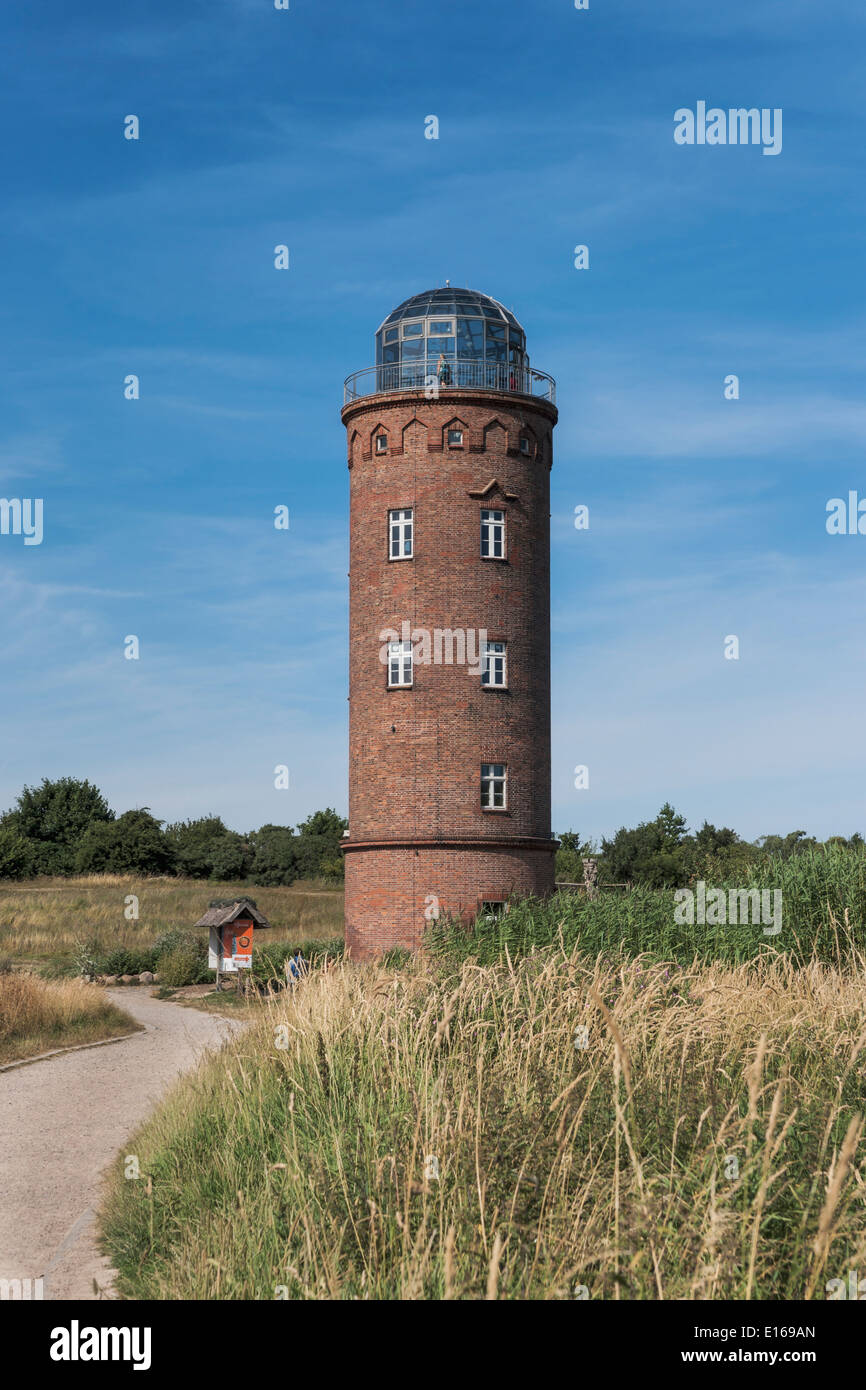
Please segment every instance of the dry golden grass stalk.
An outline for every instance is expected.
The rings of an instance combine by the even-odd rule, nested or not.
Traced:
[[[397,970],[344,963],[257,1009],[251,1029],[178,1091],[135,1142],[165,1176],[155,1188],[155,1234],[151,1242],[131,1184],[117,1180],[107,1218],[111,1249],[131,1296],[205,1299],[216,1295],[203,1253],[222,1262],[221,1298],[268,1297],[272,1286],[289,1284],[292,1297],[459,1299],[567,1298],[581,1284],[593,1299],[798,1298],[816,1290],[830,1248],[846,1258],[866,1244],[866,1210],[857,1166],[862,1138],[859,1072],[851,1066],[863,1032],[862,1002],[866,978],[862,964],[793,966],[779,956],[745,964],[694,964],[684,971],[662,964],[598,960],[552,948],[496,966],[439,967],[431,959]],[[275,1025],[287,1024],[288,1047],[274,1047]],[[247,1220],[242,1225],[233,1193],[244,1189]],[[438,1178],[421,1167],[431,1154],[437,1158]],[[836,1153],[824,1193],[825,1153]]]

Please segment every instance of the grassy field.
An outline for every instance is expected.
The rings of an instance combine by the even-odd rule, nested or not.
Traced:
[[[107,1246],[127,1297],[188,1299],[487,1299],[824,1299],[826,1282],[866,1263],[866,1015],[866,855],[832,848],[761,866],[743,886],[783,891],[782,932],[770,938],[757,926],[677,924],[672,890],[526,901],[472,932],[438,923],[418,958],[398,951],[376,965],[312,953],[317,967],[296,992],[243,1005],[251,1027],[179,1085],[127,1147],[140,1156],[143,1182],[115,1173],[103,1217]],[[270,888],[101,877],[0,888],[0,952],[52,972],[67,971],[81,937],[137,948],[195,921],[212,898],[250,891],[274,925],[265,943],[333,940],[342,930],[342,893],[304,885]],[[124,920],[125,898],[139,896],[139,921]]]
[[[640,958],[613,963],[553,945],[509,964],[420,958],[400,970],[338,962],[311,977],[295,994],[259,1005],[254,1026],[180,1086],[127,1147],[140,1156],[143,1181],[126,1181],[118,1164],[103,1217],[108,1247],[127,1297],[169,1299],[739,1299],[824,1298],[826,1281],[866,1262],[866,1186],[862,1170],[866,975],[862,958],[795,964],[785,956],[679,967]]]
[[[602,893],[594,900],[563,892],[548,902],[519,901],[505,917],[470,934],[443,921],[429,942],[436,952],[456,962],[467,957],[489,964],[545,945],[580,946],[584,954],[614,953],[643,954],[687,964],[691,959],[742,961],[783,951],[802,964],[814,958],[837,962],[851,947],[866,952],[866,852],[832,848],[812,851],[752,868],[742,882],[724,887],[780,889],[783,897],[782,933],[770,939],[757,927],[677,925],[674,918],[673,890],[635,889],[629,892]],[[257,937],[261,945],[334,940],[343,933],[343,892],[325,884],[300,883],[284,887],[207,883],[169,878],[131,878],[119,875],[0,884],[0,956],[33,964],[46,973],[71,973],[77,942],[88,941],[104,953],[116,947],[146,948],[168,930],[191,927],[211,900],[250,893],[273,925]],[[138,899],[138,921],[124,915],[130,894]]]
[[[343,890],[311,884],[264,888],[248,885],[190,881],[173,878],[132,878],[120,875],[35,880],[29,883],[0,883],[0,956],[36,965],[45,973],[71,973],[77,941],[86,940],[107,951],[116,947],[145,947],[170,929],[191,927],[206,910],[210,899],[251,894],[273,927],[259,937],[270,942],[294,938],[309,940],[343,935]],[[129,920],[124,916],[128,896],[138,897],[138,920]]]
[[[135,1022],[113,1004],[102,989],[79,980],[47,981],[27,972],[1,972],[0,977],[0,1065],[33,1056],[57,1048],[96,1041],[129,1033],[137,1028]]]

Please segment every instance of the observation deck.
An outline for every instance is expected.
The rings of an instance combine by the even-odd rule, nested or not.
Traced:
[[[557,385],[551,376],[534,368],[462,358],[448,359],[441,365],[438,358],[417,359],[413,363],[373,366],[362,369],[346,378],[344,385],[344,405],[369,395],[417,390],[433,394],[434,383],[442,391],[456,389],[480,390],[536,397],[555,405]]]
[[[439,390],[468,389],[534,397],[555,404],[555,382],[549,375],[530,367],[524,330],[512,312],[492,298],[476,291],[446,286],[412,296],[390,313],[376,332],[376,364],[349,375],[344,384],[344,405],[369,395],[421,390],[434,399]]]

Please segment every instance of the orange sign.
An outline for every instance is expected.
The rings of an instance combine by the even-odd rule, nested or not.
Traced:
[[[248,920],[240,920],[223,927],[222,942],[223,970],[251,969],[251,963],[253,936],[253,922]]]

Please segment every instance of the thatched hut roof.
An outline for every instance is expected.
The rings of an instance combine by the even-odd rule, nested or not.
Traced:
[[[243,898],[235,900],[218,900],[212,904],[195,925],[197,927],[219,927],[230,924],[241,917],[250,918],[261,928],[267,928],[271,925],[264,915],[251,900]]]

